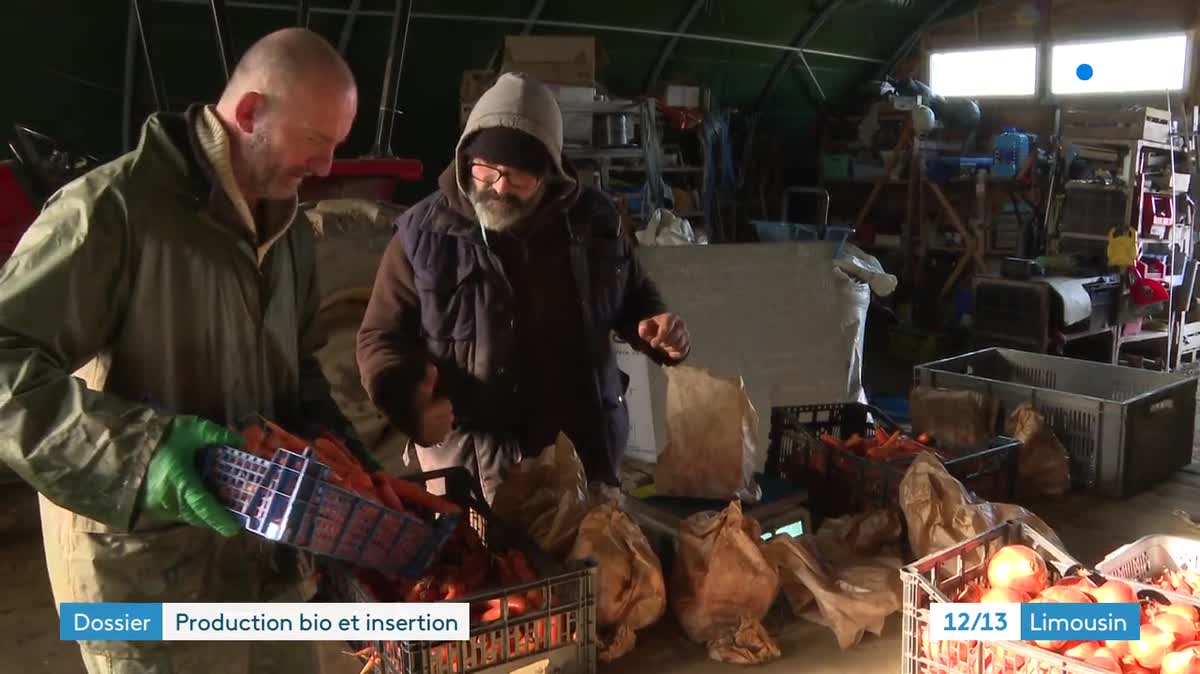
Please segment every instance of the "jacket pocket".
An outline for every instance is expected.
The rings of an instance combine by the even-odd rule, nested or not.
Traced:
[[[592,301],[599,325],[608,327],[621,310],[629,275],[629,261],[620,242],[604,240],[593,242],[588,256]]]
[[[452,270],[441,273],[420,273],[415,276],[414,283],[419,300],[422,332],[430,339],[442,341],[461,341],[474,339],[476,332],[475,309],[483,299],[483,286],[481,275],[469,270]]]

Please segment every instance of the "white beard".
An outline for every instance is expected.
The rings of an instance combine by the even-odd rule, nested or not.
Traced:
[[[527,201],[515,206],[511,206],[501,201],[491,199],[481,200],[475,192],[469,193],[468,198],[481,225],[487,230],[501,232],[514,229],[535,212],[543,198],[544,190],[540,190]]]
[[[478,201],[472,198],[471,202],[475,213],[481,225],[487,230],[500,232],[510,230],[528,215],[525,208],[510,208],[495,201]]]

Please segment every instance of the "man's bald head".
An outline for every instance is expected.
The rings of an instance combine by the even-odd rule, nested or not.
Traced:
[[[354,77],[349,67],[333,46],[318,34],[303,28],[288,28],[271,33],[254,43],[243,55],[232,73],[222,98],[235,97],[247,91],[258,91],[268,95],[280,95],[304,86],[355,87]]]
[[[357,94],[353,73],[338,52],[321,36],[302,28],[287,28],[267,35],[250,47],[241,58],[215,108],[230,131],[239,179],[248,198],[271,197],[282,198],[294,193],[304,175],[327,175],[335,148],[347,137],[356,112]]]

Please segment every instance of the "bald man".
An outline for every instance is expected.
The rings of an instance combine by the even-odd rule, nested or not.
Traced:
[[[332,400],[316,359],[318,294],[312,228],[297,212],[297,188],[306,176],[328,174],[335,148],[346,138],[357,110],[354,78],[334,49],[313,33],[294,28],[269,35],[246,52],[218,103],[149,117],[136,149],[69,184],[51,198],[0,274],[0,458],[40,493],[46,561],[56,602],[246,602],[308,599],[294,557],[283,547],[240,533],[239,523],[208,493],[195,468],[199,449],[216,443],[240,444],[232,429],[255,413],[296,429],[352,433]],[[316,672],[311,643],[82,641],[80,645],[87,672],[118,674]]]

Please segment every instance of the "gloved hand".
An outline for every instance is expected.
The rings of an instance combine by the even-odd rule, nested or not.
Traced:
[[[196,468],[196,456],[198,451],[208,446],[219,445],[241,448],[244,442],[240,436],[217,424],[195,416],[175,416],[150,461],[140,502],[140,512],[149,519],[157,521],[180,521],[199,527],[208,527],[227,537],[235,536],[242,528],[239,522],[215,497],[203,482]]]

